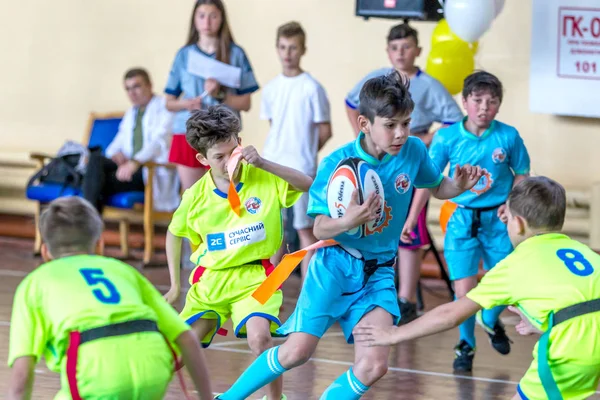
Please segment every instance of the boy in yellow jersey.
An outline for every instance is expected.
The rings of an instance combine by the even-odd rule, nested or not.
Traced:
[[[515,250],[485,275],[479,285],[458,301],[440,306],[405,326],[385,328],[372,326],[357,328],[354,333],[356,340],[371,345],[390,345],[448,330],[485,308],[503,305],[515,305],[524,319],[518,327],[519,333],[527,334],[536,331],[542,335],[533,352],[534,360],[518,386],[514,399],[586,399],[596,392],[600,377],[600,256],[588,247],[560,233],[564,222],[566,207],[565,188],[547,177],[528,177],[514,187],[507,200],[508,233]]]
[[[43,355],[49,369],[61,373],[61,389],[55,399],[109,399],[113,400],[162,399],[172,378],[176,351],[181,354],[202,400],[212,399],[206,364],[198,340],[184,322],[147,279],[132,267],[115,259],[94,255],[94,250],[101,237],[103,223],[95,208],[85,200],[76,196],[54,200],[41,216],[40,227],[43,240],[42,255],[46,263],[28,275],[18,286],[14,299],[11,322],[8,364],[12,368],[7,399],[31,399],[35,365]]]
[[[215,106],[194,113],[187,122],[186,140],[196,150],[199,162],[210,167],[210,171],[183,194],[181,204],[174,214],[167,233],[167,256],[171,279],[171,288],[166,295],[168,302],[174,302],[180,294],[180,251],[182,238],[187,238],[196,248],[190,259],[198,266],[190,275],[190,288],[181,315],[193,329],[206,348],[227,319],[232,318],[235,336],[247,339],[250,349],[258,356],[272,346],[271,336],[281,324],[277,316],[283,299],[280,290],[263,305],[251,296],[266,277],[269,267],[268,259],[277,252],[283,239],[281,209],[291,207],[310,187],[313,179],[298,171],[263,159],[252,146],[244,148],[241,154],[246,163],[240,163],[234,174],[234,182],[241,204],[239,217],[233,210],[227,198],[230,181],[227,166],[232,153],[239,145],[240,122],[237,116],[225,106]],[[274,400],[285,398],[282,394],[282,379],[269,384],[267,399]]]

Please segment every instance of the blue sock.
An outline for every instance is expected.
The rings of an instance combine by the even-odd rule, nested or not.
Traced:
[[[483,309],[482,312],[482,318],[485,325],[491,328],[493,328],[498,320],[499,317],[506,307],[507,306],[497,306],[491,309]]]
[[[339,377],[328,387],[320,398],[320,400],[356,400],[361,398],[370,388],[360,382],[354,374],[352,368],[351,368]]]
[[[278,359],[278,354],[279,346],[270,349],[264,352],[246,369],[229,390],[219,396],[218,399],[223,400],[244,400],[257,390],[275,380],[287,370],[281,365]]]
[[[460,340],[464,340],[474,349],[476,344],[475,335],[474,333],[475,329],[475,316],[472,316],[466,320],[459,326],[460,336]]]

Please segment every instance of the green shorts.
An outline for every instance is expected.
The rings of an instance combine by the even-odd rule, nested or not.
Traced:
[[[216,327],[202,339],[203,348],[209,346],[215,334],[230,317],[233,324],[235,336],[239,338],[246,338],[246,322],[252,317],[262,317],[270,321],[271,331],[272,336],[280,336],[275,332],[281,323],[278,317],[283,298],[281,290],[279,290],[263,305],[253,298],[252,294],[266,278],[265,268],[261,264],[256,264],[217,270],[206,269],[198,281],[193,284],[187,294],[185,305],[180,315],[190,326],[200,318],[217,320]]]
[[[163,336],[157,332],[142,332],[125,335],[103,338],[82,344],[79,348],[77,366],[77,385],[81,398],[87,399],[118,400],[153,400],[163,399],[173,375],[174,367],[174,357]],[[64,364],[61,375],[61,389],[54,400],[72,400]]]

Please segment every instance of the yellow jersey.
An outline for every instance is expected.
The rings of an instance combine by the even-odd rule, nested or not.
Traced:
[[[191,255],[191,261],[208,269],[223,269],[243,265],[257,260],[268,259],[280,248],[283,237],[282,209],[292,206],[303,194],[289,185],[285,180],[252,165],[244,163],[241,167],[241,177],[237,189],[241,204],[241,216],[234,213],[227,199],[227,194],[217,189],[210,173],[206,174],[183,194],[181,204],[175,212],[168,229],[175,236],[188,238],[192,244],[199,247]]]
[[[560,233],[548,233],[529,238],[517,246],[514,251],[485,275],[477,287],[470,291],[466,296],[484,308],[490,308],[500,305],[516,305],[527,317],[532,324],[543,331],[547,330],[548,316],[551,311],[556,312],[566,307],[579,303],[600,298],[600,256],[587,246]],[[565,322],[553,328],[550,334],[550,343],[549,356],[558,362],[572,362],[585,365],[597,364],[600,359],[600,312],[581,316]],[[534,353],[534,359],[537,353],[537,344]]]
[[[180,335],[190,328],[164,299],[160,292],[143,276],[134,268],[115,259],[92,255],[75,255],[54,260],[44,264],[27,276],[19,285],[15,294],[11,321],[8,363],[10,367],[18,357],[33,356],[38,360],[43,355],[50,370],[60,372],[69,340],[70,331],[82,331],[101,326],[133,320],[156,320],[159,329],[171,343]]]

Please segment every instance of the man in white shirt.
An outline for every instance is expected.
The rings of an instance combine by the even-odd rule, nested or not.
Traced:
[[[105,151],[105,157],[92,150],[82,185],[83,197],[90,202],[101,212],[106,200],[114,194],[125,192],[144,191],[147,178],[146,168],[140,168],[143,163],[151,161],[158,163],[167,163],[171,136],[172,114],[165,108],[165,98],[153,94],[149,75],[144,69],[135,68],[127,71],[124,77],[124,85],[128,96],[133,105],[126,112],[119,126],[118,133]],[[162,211],[173,211],[178,205],[180,200],[179,193],[179,185],[175,170],[160,167],[155,170],[154,181],[154,209]]]
[[[316,176],[317,164],[317,153],[332,136],[330,121],[330,106],[325,90],[310,74],[302,70],[300,66],[301,57],[305,54],[305,32],[298,22],[290,22],[279,27],[277,33],[277,51],[283,67],[282,73],[268,83],[263,90],[261,108],[261,119],[269,120],[271,125],[262,155],[267,159],[298,170],[312,177]],[[306,192],[293,207],[293,228],[297,230],[301,248],[316,242],[312,229],[314,221],[307,214],[308,196]],[[310,255],[302,260],[301,268],[303,278],[310,259]],[[275,258],[282,257],[280,252]]]

